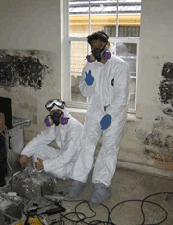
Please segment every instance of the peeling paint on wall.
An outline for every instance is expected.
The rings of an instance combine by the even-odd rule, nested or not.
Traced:
[[[45,75],[46,69],[50,68],[46,65],[42,64],[38,58],[36,57],[37,53],[37,51],[30,51],[30,56],[25,56],[18,54],[13,54],[15,55],[10,54],[5,50],[0,50],[0,87],[6,89],[17,86],[17,85],[21,85],[25,87],[30,87],[35,89],[36,90],[41,89],[44,75]]]
[[[139,125],[138,130],[137,128],[137,133],[140,133],[143,137],[146,136],[146,138],[142,140],[144,145],[143,152],[145,158],[149,160],[153,159],[153,162],[156,167],[168,171],[172,171],[173,169],[173,121],[172,117],[167,118],[169,117],[156,116],[154,121],[152,123],[151,121],[152,130],[146,135],[144,134],[148,132],[147,127],[143,127],[143,123]],[[144,122],[146,122],[147,124],[147,119],[145,118]],[[142,127],[143,129],[141,130]],[[137,137],[139,136],[138,134]]]
[[[173,63],[167,62],[165,62],[163,67],[162,72],[163,79],[161,80],[159,88],[160,92],[158,93],[160,96],[161,102],[164,104],[169,104],[169,107],[163,109],[163,113],[172,117],[168,117],[156,116],[154,120],[149,122],[151,123],[149,127],[144,124],[148,124],[148,120],[147,116],[142,120],[137,130],[136,135],[139,138],[143,140],[144,148],[144,154],[147,159],[151,159],[151,158],[155,160],[154,163],[155,165],[163,168],[166,169],[172,170],[173,168],[172,164],[173,156],[173,117],[172,119],[173,113]],[[172,161],[167,161],[168,159]]]
[[[161,117],[157,117],[153,123],[153,128],[152,133],[149,134],[146,138],[144,142],[145,145],[153,145],[159,147],[157,148],[162,148],[166,147],[168,149],[173,153],[173,148],[171,147],[170,149],[170,146],[173,146],[173,138],[172,140],[173,134],[173,120],[171,119]]]
[[[164,169],[165,170],[169,170],[167,171],[172,170],[173,172],[173,158],[169,156],[165,155],[167,156],[158,154],[156,156],[155,154],[154,160],[155,158],[154,165],[155,165],[160,167]]]
[[[162,104],[167,105],[169,106],[165,108],[163,108],[163,113],[171,117],[167,118],[169,117],[156,116],[155,121],[151,122],[152,130],[145,138],[143,143],[145,147],[144,148],[144,156],[148,159],[153,159],[154,161],[154,165],[157,167],[167,171],[172,171],[173,169],[173,118],[172,120],[173,114],[173,63],[167,62],[163,64],[162,74],[163,78],[160,83],[159,90],[160,99]],[[144,137],[148,130],[146,130],[139,126],[139,128],[136,133],[141,135],[137,135],[137,137],[142,135]],[[147,122],[145,117],[145,122]]]

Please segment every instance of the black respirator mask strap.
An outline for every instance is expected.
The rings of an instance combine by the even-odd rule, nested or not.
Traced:
[[[102,49],[101,50],[103,53],[105,46],[106,48],[106,46],[108,42],[106,42],[106,43]]]

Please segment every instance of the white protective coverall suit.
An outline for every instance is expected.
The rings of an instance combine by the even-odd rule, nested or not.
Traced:
[[[81,140],[81,146],[82,150],[80,152],[73,168],[73,173],[71,179],[86,183],[89,173],[92,168],[96,146],[102,133],[100,122],[103,117],[107,114],[111,115],[111,125],[107,129],[103,130],[102,146],[98,155],[93,172],[92,183],[102,183],[108,187],[110,184],[116,168],[118,152],[124,126],[126,121],[129,98],[129,92],[130,78],[128,64],[119,57],[113,56],[104,64],[97,61],[91,63],[87,62],[83,70],[79,87],[83,96],[87,97],[91,97],[90,105],[86,113],[83,136]],[[86,74],[91,70],[91,74],[94,78],[94,82],[90,87],[85,83]],[[108,106],[105,111],[104,110],[104,106]]]
[[[29,157],[33,157],[34,165],[37,160],[37,157],[43,160],[44,171],[51,173],[58,178],[64,179],[69,178],[69,176],[72,171],[73,166],[80,149],[79,146],[80,140],[83,130],[83,125],[69,114],[68,109],[67,111],[66,107],[63,109],[59,109],[64,112],[64,116],[69,118],[67,125],[63,125],[59,124],[59,126],[51,125],[53,126],[48,127],[29,142],[25,147],[21,153],[21,155],[25,155]],[[56,139],[57,146],[61,149],[56,149],[50,146],[46,146],[49,144]]]

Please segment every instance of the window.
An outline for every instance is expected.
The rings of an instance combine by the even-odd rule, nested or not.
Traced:
[[[139,43],[140,29],[141,7],[141,0],[107,0],[103,1],[95,0],[70,0],[68,1],[63,1],[64,6],[63,7],[65,18],[63,18],[64,26],[64,41],[63,45],[65,50],[64,53],[63,76],[62,87],[63,93],[62,97],[67,102],[67,106],[72,107],[87,108],[89,101],[89,99],[82,96],[78,87],[82,70],[86,62],[86,55],[90,53],[90,47],[87,43],[86,37],[96,31],[103,30],[109,35],[112,48],[112,53],[122,58],[129,64],[130,70],[131,85],[130,86],[130,103],[129,112],[136,112],[136,86],[138,74],[138,61]]]

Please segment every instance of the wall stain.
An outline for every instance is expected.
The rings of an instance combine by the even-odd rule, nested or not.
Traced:
[[[31,119],[32,123],[33,124],[37,124],[37,107],[32,104],[32,105],[26,102],[22,103],[19,103],[19,108],[22,110],[27,110],[27,116]]]
[[[159,56],[152,55],[154,56],[151,57],[158,60],[159,58]]]
[[[17,85],[21,85],[25,87],[30,87],[35,89],[36,90],[41,89],[43,80],[43,77],[45,70],[49,68],[47,65],[43,65],[40,61],[36,56],[37,55],[37,51],[32,50],[28,50],[31,56],[24,56],[7,54],[6,50],[1,50],[0,53],[0,87],[2,87],[5,89],[17,86]]]
[[[160,96],[159,100],[160,99],[162,103],[167,104],[171,104],[172,108],[173,106],[173,63],[167,62],[165,62],[162,71],[163,80],[160,83],[159,90],[161,91],[158,93]],[[164,113],[170,115],[169,111],[164,111]]]

